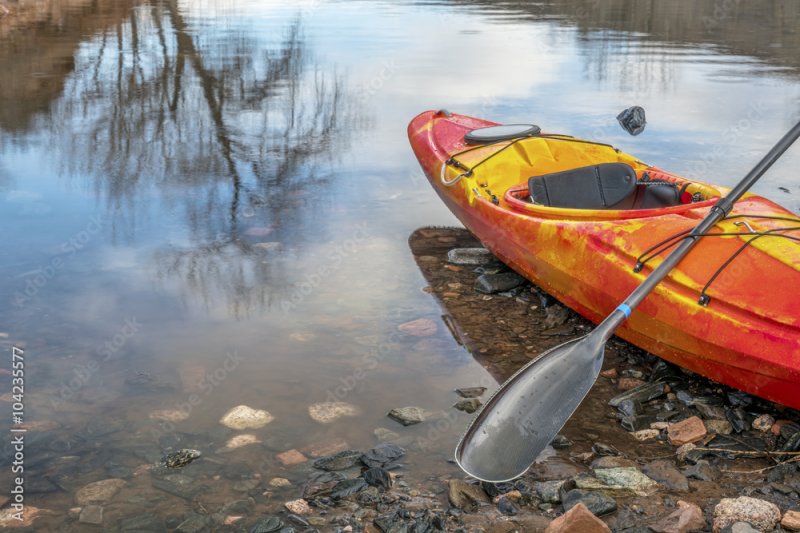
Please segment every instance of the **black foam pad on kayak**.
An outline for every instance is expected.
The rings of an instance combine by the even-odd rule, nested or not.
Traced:
[[[622,163],[604,163],[560,172],[531,177],[528,183],[532,201],[537,204],[555,207],[587,209],[611,209],[625,200],[635,191],[637,182],[635,170],[629,165]]]
[[[672,183],[662,182],[640,182],[632,193],[625,199],[613,207],[615,209],[648,209],[661,208],[673,206],[681,204],[678,187]]]

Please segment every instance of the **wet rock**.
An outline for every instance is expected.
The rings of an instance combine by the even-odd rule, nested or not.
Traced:
[[[635,416],[643,414],[643,408],[640,402],[632,399],[626,399],[619,403],[617,410],[624,416]]]
[[[121,531],[147,531],[160,532],[165,530],[165,525],[163,520],[158,516],[152,513],[144,513],[136,516],[123,518],[118,524]],[[181,522],[179,521],[170,527],[176,527]]]
[[[619,375],[618,370],[615,368],[609,368],[611,369],[604,370],[600,372],[600,376],[601,376],[608,379],[616,379]]]
[[[103,507],[98,505],[88,505],[83,507],[80,513],[79,522],[82,523],[97,525],[102,525],[103,521]]]
[[[487,265],[498,264],[499,262],[495,256],[488,250],[484,248],[454,248],[449,251],[447,255],[448,262],[457,265],[483,266]]]
[[[692,531],[701,530],[705,528],[705,521],[702,510],[696,505],[688,502],[678,501],[678,509],[677,509],[665,517],[649,527],[654,533],[688,533]]]
[[[511,290],[523,284],[527,280],[515,272],[502,272],[495,274],[483,274],[476,279],[474,288],[478,292],[485,294],[492,294]]]
[[[194,513],[178,525],[175,531],[177,533],[198,533],[209,530],[211,519],[207,516]]]
[[[91,483],[78,490],[75,494],[75,502],[82,507],[90,504],[105,504],[112,500],[115,495],[128,483],[121,479],[112,478]]]
[[[633,136],[639,135],[646,128],[646,117],[645,110],[640,106],[631,106],[618,114],[616,118],[624,130]]]
[[[721,435],[728,435],[732,433],[733,429],[729,421],[725,419],[710,419],[705,421],[706,427],[709,433],[713,433]]]
[[[275,516],[268,516],[260,519],[250,528],[249,533],[271,533],[280,530],[284,525],[283,521],[279,518]]]
[[[611,531],[606,524],[592,513],[586,506],[581,503],[577,503],[572,508],[549,524],[544,533],[571,533],[575,532],[588,533],[610,533]]]
[[[297,499],[285,503],[284,506],[289,512],[299,515],[306,515],[311,514],[312,510],[308,502],[304,499]]]
[[[456,393],[463,398],[476,398],[481,396],[487,391],[486,387],[467,387],[465,388],[460,388],[455,390]]]
[[[451,505],[463,510],[475,504],[485,503],[489,503],[489,498],[480,486],[476,485],[472,485],[462,480],[456,479],[451,479],[448,483],[448,499]]]
[[[400,511],[392,511],[392,512],[376,517],[373,522],[376,527],[384,533],[405,533],[408,531],[408,527]]]
[[[595,469],[594,472],[595,477],[610,487],[618,489],[627,489],[639,493],[646,493],[656,487],[657,483],[652,479],[640,471],[636,468],[626,467]]]
[[[277,487],[275,488],[291,486],[292,485],[291,481],[285,478],[276,477],[269,480],[268,485],[272,487]]]
[[[156,420],[160,420],[175,423],[180,422],[189,418],[190,412],[186,410],[168,409],[170,410],[155,410],[149,414],[149,418]]]
[[[344,450],[344,451],[328,456],[320,458],[314,461],[313,466],[316,468],[328,471],[334,471],[345,470],[354,466],[359,462],[363,454],[357,450]]]
[[[555,504],[561,503],[561,490],[567,482],[566,480],[553,480],[555,481],[534,482],[534,488],[538,496],[543,502]]]
[[[519,508],[507,497],[500,497],[497,503],[497,507],[499,511],[503,514],[507,516],[513,516],[518,514]]]
[[[615,447],[599,442],[595,442],[592,447],[592,452],[599,456],[613,456],[620,455],[620,452]]]
[[[748,414],[741,408],[727,410],[726,417],[728,419],[735,433],[740,433],[750,428],[752,424],[753,417]]]
[[[264,410],[254,409],[245,405],[240,405],[231,409],[220,419],[220,423],[229,428],[239,430],[261,428],[275,419],[269,412]]]
[[[360,492],[366,489],[368,485],[365,479],[361,477],[343,480],[337,483],[333,488],[330,494],[331,499],[337,500],[351,496]]]
[[[466,398],[468,399],[463,399],[455,403],[453,407],[459,410],[470,414],[475,412],[479,409],[482,404],[477,398]]]
[[[390,418],[400,423],[405,426],[407,426],[423,422],[430,416],[430,412],[420,407],[409,406],[405,407],[392,409],[387,415]]]
[[[373,433],[378,440],[383,441],[395,441],[401,438],[400,434],[386,428],[379,427],[373,430]]]
[[[746,522],[737,522],[729,526],[722,529],[720,533],[760,533],[759,530],[755,529],[752,525]]]
[[[694,405],[700,414],[704,419],[725,419],[726,415],[726,410],[720,406],[699,402]]]
[[[345,402],[324,402],[313,404],[308,407],[309,416],[315,421],[324,424],[328,424],[333,422],[342,417],[355,417],[361,415],[361,410],[358,406]]]
[[[782,449],[784,451],[788,451],[792,452],[796,451],[800,451],[800,432],[793,435],[787,440]]]
[[[618,390],[622,391],[626,391],[631,390],[646,384],[643,380],[635,378],[629,377],[624,377],[619,379],[617,386]]]
[[[633,460],[618,456],[601,456],[594,460],[589,466],[593,469],[624,468],[630,467],[637,468],[637,464]]]
[[[563,498],[563,506],[566,511],[579,504],[584,504],[593,515],[600,516],[615,511],[618,505],[614,499],[600,492],[591,491],[579,489],[572,489]]]
[[[220,511],[223,514],[246,514],[252,511],[254,505],[254,501],[251,497],[247,499],[243,499],[235,500],[225,504]]]
[[[367,484],[371,486],[387,490],[391,487],[391,477],[388,471],[379,467],[372,467],[361,474]]]
[[[563,435],[557,434],[555,438],[551,441],[550,445],[555,449],[565,449],[571,447],[573,444],[573,442]]]
[[[152,486],[158,489],[168,493],[191,501],[203,488],[198,486],[192,478],[181,474],[167,475],[162,479],[152,479]]]
[[[398,325],[398,330],[408,335],[420,337],[425,337],[434,335],[438,329],[437,323],[430,319],[421,318]]]
[[[784,482],[787,476],[791,476],[797,472],[797,468],[796,463],[783,462],[785,463],[777,465],[768,472],[767,479],[770,482]]]
[[[777,436],[780,436],[787,440],[796,434],[800,432],[800,425],[794,422],[787,420],[778,420],[773,426],[771,432]]]
[[[749,395],[741,391],[736,390],[732,390],[727,392],[726,396],[730,404],[735,407],[746,407],[752,404],[753,398]]]
[[[619,421],[622,428],[629,432],[636,432],[642,430],[647,430],[653,421],[653,417],[649,415],[637,415],[633,416],[625,416]]]
[[[200,457],[203,454],[197,450],[188,448],[165,454],[162,458],[162,464],[168,468],[181,468],[189,464]]]
[[[559,304],[555,304],[545,308],[546,316],[543,323],[544,329],[550,329],[555,328],[564,324],[567,322],[570,316],[570,311],[565,307]]]
[[[259,487],[261,483],[260,479],[242,479],[233,483],[231,488],[235,491],[242,492],[249,492]]]
[[[604,491],[619,490],[624,487],[612,487],[594,476],[584,473],[574,477],[571,481],[573,486],[568,487],[571,488],[575,488],[587,490],[595,490]]]
[[[669,442],[677,447],[688,443],[694,443],[704,438],[707,432],[706,428],[702,420],[698,416],[694,416],[676,423],[670,424],[667,429]]]
[[[241,434],[233,437],[228,440],[224,447],[224,451],[237,449],[248,445],[255,444],[263,442],[254,435],[250,434]]]
[[[403,457],[407,453],[405,449],[395,444],[389,443],[382,443],[369,450],[360,457],[361,462],[368,467],[382,467]]]
[[[48,513],[49,512],[26,503],[24,507],[24,512],[20,515],[18,511],[12,507],[8,507],[0,510],[0,528],[10,528],[30,527],[39,515]]]
[[[316,442],[302,448],[300,451],[307,456],[318,458],[330,455],[349,449],[350,447],[346,440],[339,438],[329,438],[324,440]]]
[[[692,452],[698,447],[692,443],[688,443],[678,447],[676,450],[676,456],[679,462],[686,462],[688,461],[693,463],[696,462],[696,459],[692,460]]]
[[[645,429],[633,432],[630,435],[638,441],[642,442],[656,439],[660,435],[660,431],[655,429]]]
[[[747,522],[763,533],[770,531],[776,526],[780,519],[781,515],[779,508],[774,504],[760,499],[743,496],[738,498],[724,498],[714,508],[713,532],[718,533],[724,528],[737,522]]]
[[[758,431],[766,433],[770,431],[775,422],[774,418],[768,414],[764,414],[754,419],[752,423],[752,428]]]
[[[276,458],[285,466],[290,466],[300,464],[307,461],[309,459],[299,451],[295,449],[293,449],[277,454],[276,453]]]
[[[541,481],[558,480],[563,480],[574,476],[584,471],[584,468],[572,462],[557,458],[553,458],[544,462],[536,463],[529,469],[529,473],[536,479]]]
[[[688,492],[689,488],[688,480],[685,475],[680,472],[671,461],[665,460],[656,460],[645,465],[642,470],[648,476],[661,484],[670,490],[684,492]]]
[[[792,531],[800,531],[800,511],[790,510],[783,515],[780,523],[783,528]]]
[[[617,407],[624,401],[629,399],[643,403],[660,397],[664,395],[664,383],[649,383],[639,387],[626,391],[621,394],[614,397],[608,402],[610,406]]]
[[[684,469],[683,472],[688,478],[696,479],[704,481],[712,481],[716,479],[717,475],[716,470],[712,468],[708,461],[703,460],[699,460],[694,464]]]

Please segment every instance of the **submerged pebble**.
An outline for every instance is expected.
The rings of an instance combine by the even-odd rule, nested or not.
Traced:
[[[272,422],[274,418],[268,411],[257,409],[244,405],[240,405],[231,409],[220,419],[220,423],[229,428],[239,430],[260,428]]]

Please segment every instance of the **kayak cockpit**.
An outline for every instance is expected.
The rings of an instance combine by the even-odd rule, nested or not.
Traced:
[[[649,166],[612,146],[562,135],[538,133],[531,136],[475,145],[464,143],[464,132],[448,132],[453,136],[461,137],[451,146],[440,146],[443,151],[452,154],[441,168],[440,182],[447,188],[458,185],[472,205],[478,198],[489,199],[500,207],[548,218],[633,218],[678,212],[710,206],[722,193],[716,188],[679,177]],[[447,121],[436,121],[430,133],[433,139],[440,140],[434,134],[440,123],[450,125]]]
[[[610,169],[602,164],[564,172],[530,177],[528,182],[509,187],[504,196],[504,203],[511,209],[542,217],[620,219],[681,213],[690,210],[712,206],[721,196],[720,190],[705,184],[691,181],[651,167],[635,170],[627,165],[624,174],[614,176],[607,181],[603,179],[603,173]],[[625,177],[631,178],[627,183]]]

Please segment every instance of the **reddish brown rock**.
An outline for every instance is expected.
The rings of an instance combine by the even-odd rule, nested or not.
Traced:
[[[781,432],[781,428],[787,424],[791,424],[792,422],[786,419],[777,419],[771,428],[772,435],[780,436]]]
[[[600,373],[601,376],[610,379],[616,379],[618,376],[618,370],[615,368],[610,368],[612,369],[605,370]]]
[[[276,455],[276,457],[283,465],[288,466],[299,464],[304,462],[308,460],[302,453],[295,449],[292,449],[285,452]]]
[[[303,453],[312,457],[317,458],[335,454],[336,453],[349,449],[350,447],[347,441],[340,437],[336,437],[323,441],[317,442],[301,449]]]
[[[622,377],[624,378],[620,378],[617,386],[620,391],[626,391],[640,386],[646,384],[646,382],[640,379],[627,377]]]
[[[555,519],[546,529],[544,533],[612,533],[607,525],[593,514],[588,509],[583,503],[578,503],[563,515]]]
[[[707,432],[706,428],[702,420],[696,415],[668,426],[667,430],[670,443],[676,446],[681,446],[688,443],[693,443],[702,439],[706,436]]]
[[[437,324],[433,320],[421,318],[419,319],[404,323],[398,326],[398,329],[402,332],[414,336],[419,336],[421,337],[434,335],[438,328]]]
[[[678,508],[673,512],[656,523],[648,527],[655,533],[686,533],[697,530],[701,530],[705,527],[705,523],[702,510],[696,505],[688,502],[678,501]]]
[[[800,531],[800,511],[788,510],[784,515],[780,523],[783,528],[792,531]]]

